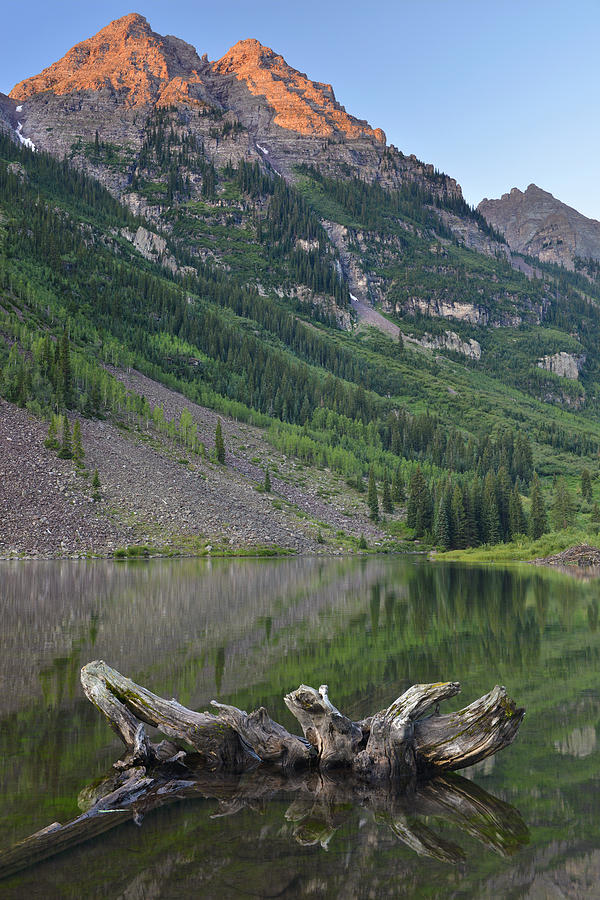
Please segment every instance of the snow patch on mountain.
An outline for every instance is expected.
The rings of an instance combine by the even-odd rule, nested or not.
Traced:
[[[31,150],[35,152],[36,148],[32,140],[23,136],[21,132],[23,127],[21,122],[18,122],[17,125],[16,134],[21,144]]]

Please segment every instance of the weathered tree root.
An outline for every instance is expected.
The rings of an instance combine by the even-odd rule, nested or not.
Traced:
[[[104,715],[123,741],[129,754],[120,766],[156,764],[180,751],[197,753],[207,768],[239,772],[263,763],[279,766],[285,771],[310,766],[324,770],[338,766],[350,767],[358,778],[372,782],[465,768],[508,746],[514,739],[524,715],[507,696],[504,687],[497,687],[462,710],[446,715],[437,715],[437,704],[458,694],[461,686],[455,682],[412,686],[386,709],[356,723],[338,711],[329,699],[327,684],[317,690],[303,685],[285,696],[285,704],[301,725],[304,737],[295,736],[270,718],[264,707],[250,713],[213,701],[217,714],[193,712],[174,700],[168,701],[136,684],[100,660],[83,667],[80,678],[86,695]],[[143,724],[155,726],[171,741],[155,746],[150,743]],[[436,713],[425,717],[434,707]]]
[[[389,826],[397,837],[421,855],[456,863],[466,857],[462,849],[438,834],[414,815],[446,819],[504,856],[512,853],[528,841],[528,830],[516,810],[461,777],[438,777],[439,771],[470,766],[512,743],[524,715],[500,686],[462,710],[440,717],[436,704],[459,693],[458,682],[412,686],[386,709],[357,723],[347,718],[329,701],[327,684],[317,690],[303,685],[285,697],[286,704],[301,725],[305,737],[294,736],[270,718],[264,707],[252,713],[212,701],[218,714],[196,712],[152,694],[99,660],[82,668],[81,679],[85,693],[120,736],[127,749],[110,776],[80,794],[83,814],[65,825],[54,823],[0,855],[0,880],[132,819],[139,825],[147,812],[177,799],[200,796],[220,799],[221,815],[230,815],[247,805],[287,792],[296,795],[285,816],[293,825],[293,837],[301,843],[326,845],[356,803],[371,810],[375,820]],[[155,726],[169,738],[156,745],[150,742],[144,725]],[[437,712],[425,718],[434,706]]]

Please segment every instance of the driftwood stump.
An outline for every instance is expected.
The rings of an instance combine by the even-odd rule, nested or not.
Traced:
[[[112,774],[79,796],[87,811],[64,826],[55,822],[0,855],[0,880],[131,819],[140,824],[144,816],[155,808],[187,796],[219,799],[224,816],[283,792],[295,794],[285,818],[293,824],[293,837],[302,844],[319,843],[325,847],[354,804],[370,809],[376,821],[389,826],[397,837],[420,854],[456,863],[465,858],[463,851],[414,816],[442,817],[503,855],[511,854],[529,840],[526,826],[516,810],[464,779],[438,773],[470,766],[512,743],[525,713],[498,686],[469,706],[448,715],[437,714],[438,703],[459,693],[460,685],[454,682],[412,686],[383,711],[356,723],[345,716],[330,702],[327,684],[315,689],[303,685],[285,696],[285,704],[301,725],[304,737],[291,734],[262,708],[250,713],[213,701],[216,714],[197,712],[153,694],[98,660],[81,669],[82,689],[124,742],[127,752],[114,765]],[[156,745],[150,742],[145,725],[157,727],[167,738]]]
[[[217,714],[194,712],[174,700],[167,701],[128,679],[102,661],[94,661],[82,668],[81,679],[85,694],[104,715],[126,745],[127,757],[118,765],[152,764],[164,756],[164,748],[150,744],[144,725],[156,726],[173,744],[174,751],[197,752],[207,768],[237,772],[263,764],[277,765],[286,771],[306,766],[324,770],[336,767],[349,767],[357,777],[369,782],[412,777],[416,775],[467,767],[508,746],[514,739],[524,715],[507,696],[504,688],[498,686],[469,706],[448,715],[437,715],[438,703],[455,696],[461,688],[457,682],[413,685],[387,708],[357,723],[342,714],[329,700],[327,684],[316,689],[303,685],[284,697],[286,705],[302,727],[304,738],[292,734],[270,718],[264,707],[250,713],[213,701]]]

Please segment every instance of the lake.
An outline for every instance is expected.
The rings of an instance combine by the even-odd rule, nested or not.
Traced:
[[[447,782],[424,785],[403,798],[356,797],[344,792],[344,784],[307,779],[290,789],[274,790],[252,774],[233,789],[215,784],[214,795],[184,798],[110,829],[101,836],[0,881],[0,898],[77,898],[284,897],[600,897],[600,756],[597,737],[600,714],[599,581],[584,582],[555,572],[522,566],[507,569],[431,562],[419,557],[367,557],[358,559],[70,561],[0,563],[0,856],[18,841],[56,821],[64,823],[80,814],[88,785],[107,774],[123,748],[102,717],[84,697],[79,682],[80,666],[99,657],[152,690],[194,708],[206,708],[213,697],[249,710],[262,705],[291,731],[299,728],[283,704],[283,694],[303,682],[317,687],[326,681],[333,704],[356,720],[384,707],[412,683],[458,680],[463,692],[442,711],[466,705],[498,683],[528,712],[514,745]]]

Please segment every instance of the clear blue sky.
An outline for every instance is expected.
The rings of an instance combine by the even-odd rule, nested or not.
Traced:
[[[598,41],[600,33],[600,2],[596,0],[411,0],[381,0],[372,4],[355,0],[257,0],[222,0],[210,3],[186,0],[106,0],[101,4],[69,0],[23,2],[3,4],[0,55],[0,90],[7,93],[18,80],[36,73],[62,56],[72,45],[96,32],[111,20],[132,11],[143,14],[156,32],[175,34],[215,60],[240,38],[254,37],[281,53],[289,63],[314,79],[332,83],[339,101],[353,114],[385,129],[388,141],[447,172],[461,183],[466,199],[472,203],[533,182],[592,217],[600,219],[598,76]]]

